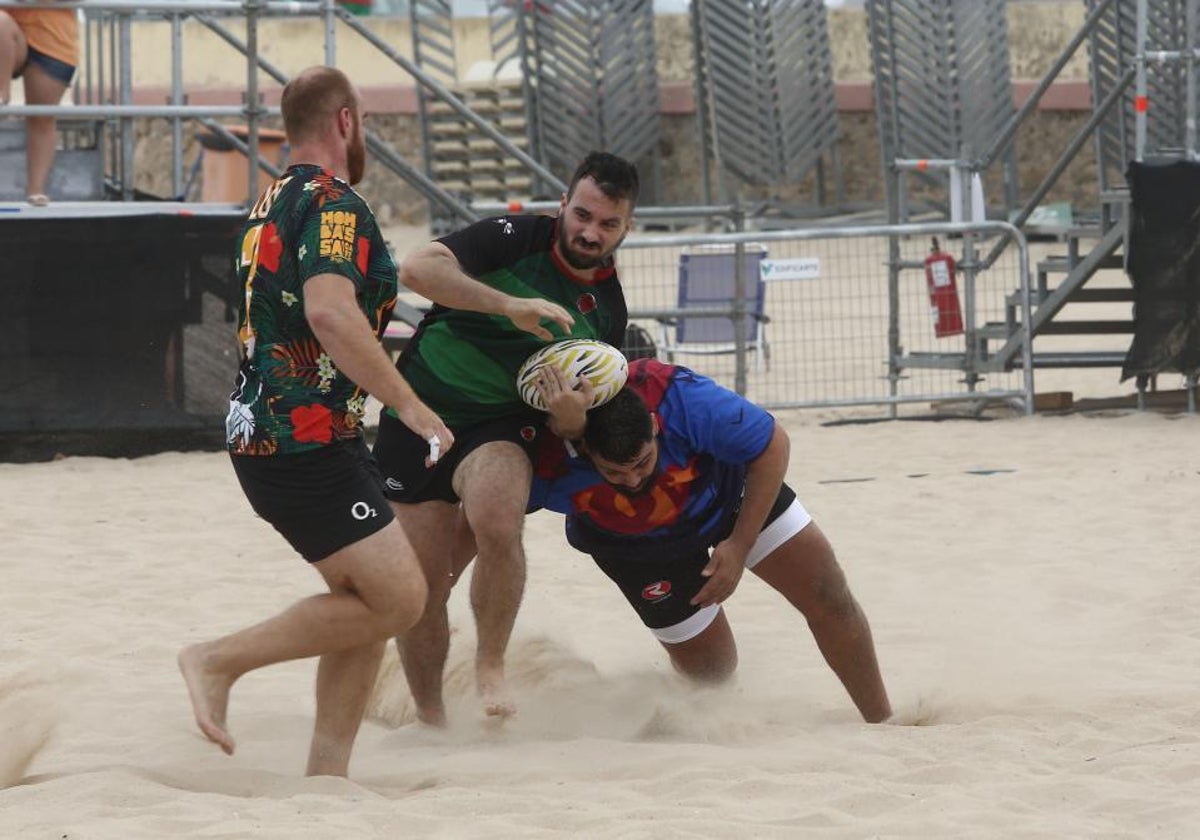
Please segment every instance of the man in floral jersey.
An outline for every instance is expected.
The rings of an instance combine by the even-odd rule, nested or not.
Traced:
[[[284,89],[281,106],[293,164],[259,197],[246,222],[236,264],[244,290],[238,319],[242,359],[227,421],[228,445],[236,475],[253,509],[268,522],[321,574],[331,591],[301,601],[271,619],[229,635],[185,648],[178,656],[200,730],[229,754],[235,747],[225,722],[229,691],[235,681],[250,670],[287,660],[319,655],[316,720],[307,769],[310,775],[344,775],[386,639],[410,628],[424,610],[427,586],[411,547],[380,490],[378,474],[364,441],[361,420],[366,393],[374,394],[429,447],[428,465],[452,446],[454,436],[397,373],[379,340],[396,300],[396,270],[369,206],[351,187],[363,176],[365,157],[360,96],[343,73],[327,66],[303,71]]]

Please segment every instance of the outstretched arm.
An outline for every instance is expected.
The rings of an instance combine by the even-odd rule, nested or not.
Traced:
[[[785,431],[776,422],[770,440],[761,454],[748,464],[744,495],[738,517],[730,536],[715,547],[709,562],[701,574],[709,579],[690,603],[704,607],[722,602],[733,593],[744,570],[745,559],[755,542],[779,492],[788,466],[790,451],[790,441]]]
[[[555,337],[540,323],[545,320],[557,323],[568,335],[575,320],[560,306],[542,298],[524,298],[508,295],[474,279],[465,273],[451,250],[440,242],[433,242],[411,253],[402,262],[399,278],[402,285],[439,305],[449,308],[505,316],[519,328],[547,341]]]

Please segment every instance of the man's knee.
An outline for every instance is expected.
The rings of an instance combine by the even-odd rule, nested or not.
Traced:
[[[371,536],[323,561],[321,570],[332,590],[354,593],[385,627],[387,636],[403,633],[419,620],[430,594],[426,575],[397,523],[393,522]]]
[[[482,483],[472,483],[464,487],[462,495],[464,512],[478,553],[484,555],[499,552],[508,552],[520,549],[530,482],[518,483],[519,479],[516,477],[505,485]]]
[[[376,597],[377,611],[387,626],[387,635],[394,636],[406,633],[421,617],[431,599],[431,589],[428,585],[424,576],[415,565],[412,571],[388,583],[378,592]]]
[[[718,684],[729,680],[735,672],[738,664],[737,648],[724,611],[719,611],[710,624],[697,635],[685,641],[674,643],[662,642],[676,671],[694,682],[705,684]]]
[[[857,604],[851,592],[846,578],[840,567],[834,564],[829,570],[815,581],[812,588],[811,597],[803,610],[807,619],[811,621],[841,621],[856,614]]]
[[[488,557],[498,553],[509,553],[521,551],[524,520],[524,511],[511,510],[494,512],[477,516],[470,520],[471,527],[473,531],[478,555],[482,557]]]
[[[433,574],[426,574],[424,578],[427,589],[426,600],[427,604],[446,604],[449,599],[455,580],[451,573],[439,571]]]
[[[672,664],[676,671],[693,682],[704,685],[717,685],[727,682],[732,678],[736,671],[738,663],[736,651],[728,654],[715,655],[707,658],[682,660],[673,656],[671,658]]]

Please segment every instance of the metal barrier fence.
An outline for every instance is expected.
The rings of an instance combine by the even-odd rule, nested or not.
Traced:
[[[1015,294],[1028,324],[1029,260],[1026,242],[1018,230],[1003,222],[814,228],[729,234],[633,236],[621,247],[618,263],[632,321],[648,331],[657,344],[658,354],[706,374],[768,408],[885,406],[894,418],[902,405],[936,402],[1006,400],[1033,413],[1033,371],[1019,356],[1016,370],[987,371],[987,360],[968,350],[976,340],[975,325],[1003,318],[1006,306]],[[731,291],[732,303],[695,309],[680,305],[681,258],[692,249],[718,247],[744,252],[760,246],[765,252],[763,264],[766,353],[739,334],[727,354],[697,355],[670,347],[680,317],[743,320],[754,304],[738,304],[745,296]],[[979,250],[983,239],[1011,237],[1016,247],[1007,247],[988,265],[976,265],[957,276],[966,332],[955,336],[936,338],[924,271],[918,271],[935,234],[947,249]],[[730,288],[756,283],[759,279],[743,268],[729,278]],[[893,244],[903,271],[889,272]],[[917,358],[936,359],[939,366],[913,366]],[[1024,359],[1031,354],[1027,335]]]

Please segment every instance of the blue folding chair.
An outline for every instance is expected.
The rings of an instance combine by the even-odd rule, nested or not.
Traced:
[[[684,249],[679,262],[678,308],[701,307],[733,307],[736,286],[736,253],[733,246],[719,245]],[[721,317],[684,317],[660,318],[660,349],[668,362],[674,362],[676,354],[713,355],[735,353],[737,336],[733,319]],[[766,325],[770,319],[764,314],[765,286],[760,266],[767,253],[763,245],[751,244],[744,246],[742,261],[743,291],[746,313],[740,324],[747,352],[754,352],[754,370],[761,370],[769,361],[769,345],[766,335]]]

